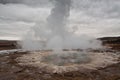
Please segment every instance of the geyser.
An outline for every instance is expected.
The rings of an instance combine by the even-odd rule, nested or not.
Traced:
[[[32,28],[31,29],[26,35],[23,39],[23,41],[22,45],[23,49],[32,50],[42,50],[40,49],[45,50],[50,49],[54,50],[71,49],[81,49],[96,48],[100,48],[101,46],[101,42],[96,40],[92,38],[87,36],[79,35],[74,34],[74,32],[71,32],[67,24],[68,19],[70,15],[70,10],[72,1],[70,0],[55,0],[51,2],[55,5],[54,6],[52,9],[50,14],[46,20],[45,24],[42,25],[36,22],[36,26],[35,26]]]
[[[48,64],[50,64],[58,66],[66,66],[78,64],[83,64],[88,63],[92,60],[88,57],[88,55],[83,52],[69,51],[66,52],[66,51],[62,52],[60,54],[58,53],[59,54],[53,53],[49,54],[42,57],[41,62]]]

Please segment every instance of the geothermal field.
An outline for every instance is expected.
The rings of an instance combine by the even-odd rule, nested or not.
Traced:
[[[71,12],[73,9],[73,0],[52,0],[48,1],[51,2],[52,6],[50,10],[49,9],[49,14],[46,19],[45,17],[45,22],[43,21],[40,25],[40,20],[37,21],[37,17],[34,23],[30,23],[32,22],[29,17],[29,21],[27,21],[27,25],[29,23],[34,24],[27,32],[26,30],[26,34],[22,35],[22,38],[17,40],[11,39],[13,40],[0,40],[0,80],[120,80],[120,37],[98,37],[96,38],[92,36],[94,35],[83,35],[85,34],[79,35],[76,31],[79,29],[75,27],[71,27],[70,18]],[[28,15],[19,14],[19,18],[21,19],[19,23],[24,24],[26,20],[26,19],[20,17],[21,15],[25,17]],[[101,21],[105,23],[106,23],[115,19],[108,20],[104,22],[104,19],[108,18],[109,19],[108,17],[103,17],[105,18]],[[24,0],[19,4],[15,2],[14,2],[17,6],[18,4],[21,9],[21,3],[25,1]],[[98,18],[94,21],[99,24],[100,18]],[[4,0],[3,1],[2,7],[5,7],[6,3]],[[18,26],[17,19],[12,19],[12,21],[16,21],[17,24],[16,28]],[[35,7],[32,7],[28,10],[32,9],[37,7],[36,5]],[[30,17],[35,17],[36,13],[31,13],[35,15]],[[11,4],[7,5],[11,7]],[[118,13],[114,13],[114,17],[116,14]],[[11,18],[5,18],[9,20]],[[9,21],[5,21],[9,23],[11,22]],[[25,7],[26,2],[23,6]],[[100,24],[102,25],[100,26],[105,25],[100,23]],[[13,9],[16,10],[17,13],[17,9]],[[84,14],[86,13],[82,13],[80,14]],[[116,20],[116,24],[117,26],[117,22]],[[29,6],[32,5],[31,3]],[[87,19],[87,16],[86,18],[83,19]],[[81,29],[79,32],[82,31]],[[34,12],[34,10],[31,11]],[[1,18],[4,19],[4,17]],[[91,18],[90,21],[92,20]],[[75,22],[78,23],[80,22]],[[87,22],[82,22],[85,23]],[[110,26],[112,25],[107,25]]]
[[[9,50],[6,50],[6,48],[0,47],[5,50],[1,50],[0,53],[0,80],[119,80],[120,78],[120,48],[118,42],[117,44],[113,43],[114,41],[110,43],[103,43],[107,45],[106,47],[104,44],[105,49],[90,49],[84,50],[80,49],[66,50],[68,49],[61,51],[43,50],[35,50],[29,51],[15,48],[10,50],[11,46],[6,46],[9,47]],[[112,45],[113,46],[108,46],[108,45]],[[7,41],[6,44],[8,44]],[[117,46],[117,47],[114,46],[118,45]]]

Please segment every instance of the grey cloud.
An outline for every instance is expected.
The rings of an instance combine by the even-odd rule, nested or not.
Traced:
[[[0,3],[4,4],[11,3],[20,3],[24,0],[0,0]]]
[[[0,20],[13,21],[19,21],[28,22],[43,21],[45,18],[49,13],[49,9],[47,8],[33,8],[25,5],[21,5],[13,4],[15,5],[9,4],[4,5],[0,4]]]
[[[49,2],[49,0],[0,0],[0,3],[3,4],[7,4],[11,3],[12,4],[23,4],[33,6],[44,6],[44,8],[47,4],[47,6],[50,5]]]
[[[120,17],[120,0],[72,0],[73,2],[73,4],[71,10],[71,15],[70,17],[69,24],[72,24],[72,26],[76,26],[80,27],[84,32],[84,28],[86,32],[87,30],[87,29],[92,31],[92,29],[93,29],[97,30],[95,31],[102,35],[108,34],[112,34],[112,33],[116,34],[120,34],[120,23],[119,25]],[[44,20],[45,22],[47,16],[48,16],[52,6],[50,2],[49,1],[51,0],[0,0],[0,24],[6,24],[3,26],[4,25],[0,25],[0,34],[4,35],[4,34],[8,35],[13,33],[11,32],[16,32],[16,35],[18,30],[23,30],[23,31],[28,29],[30,27],[28,26],[33,26],[32,23],[40,23],[38,24],[44,23]],[[17,22],[24,22],[18,24]],[[22,32],[19,32],[19,34],[22,34]],[[79,32],[83,32],[81,31],[79,30]],[[9,33],[5,33],[8,31]],[[87,32],[85,33],[89,33],[91,32]],[[108,30],[108,32],[105,31]],[[13,23],[15,24],[10,24]],[[24,23],[26,24],[23,24]],[[29,25],[26,25],[27,24]],[[94,30],[93,31],[94,33]]]
[[[120,0],[76,0],[75,2],[74,0],[74,5],[75,3],[74,7],[79,10],[82,11],[83,11],[88,15],[90,15],[94,17],[103,18],[120,18]]]

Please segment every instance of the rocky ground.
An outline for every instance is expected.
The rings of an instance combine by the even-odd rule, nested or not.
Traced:
[[[4,54],[0,54],[0,80],[120,80],[120,58],[118,59],[118,63],[114,64],[108,66],[103,68],[101,67],[100,67],[95,70],[88,69],[84,68],[84,67],[77,71],[74,71],[62,73],[48,73],[42,69],[36,67],[21,65],[20,66],[16,60],[17,58],[22,56],[23,55],[30,53],[26,51],[24,52],[25,51],[21,52],[23,51],[19,52],[15,51],[8,54],[9,53]],[[116,50],[112,52],[116,54],[116,51],[118,55],[120,55],[119,46],[117,50],[117,48],[114,49]],[[113,44],[112,43],[109,45],[116,45],[115,43]],[[3,48],[1,49],[5,49],[7,48]],[[119,45],[118,42],[117,44]],[[112,48],[114,48],[113,46]]]
[[[0,80],[120,80],[120,63],[114,64],[115,65],[110,65],[104,68],[99,68],[96,70],[85,69],[83,68],[78,71],[75,71],[63,73],[58,74],[58,73],[51,74],[46,72],[43,70],[41,70],[35,67],[27,66],[23,66],[19,65],[16,61],[16,58],[21,56],[25,54],[27,54],[27,52],[13,52],[15,53],[7,54],[1,54],[0,57]]]

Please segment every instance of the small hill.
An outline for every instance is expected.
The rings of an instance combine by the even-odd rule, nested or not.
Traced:
[[[103,38],[98,38],[98,40],[101,40],[103,44],[104,45],[110,47],[110,48],[120,50],[120,37],[101,37]]]
[[[17,41],[13,41],[5,40],[0,40],[0,50],[5,50],[12,49],[16,49],[17,47]]]

